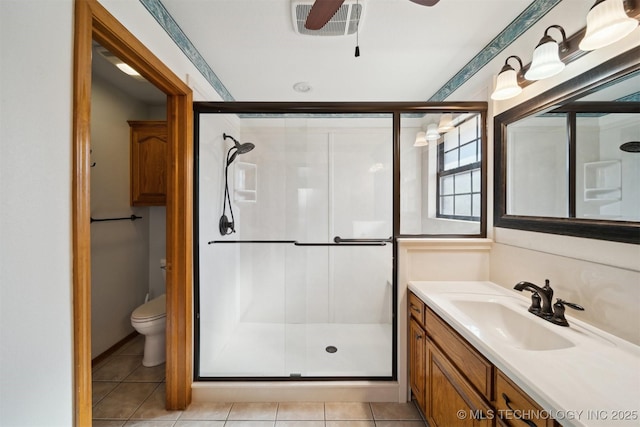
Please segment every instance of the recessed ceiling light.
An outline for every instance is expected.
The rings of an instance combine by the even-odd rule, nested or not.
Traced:
[[[311,85],[307,82],[298,82],[293,85],[293,89],[297,92],[304,93],[310,92],[312,89]]]

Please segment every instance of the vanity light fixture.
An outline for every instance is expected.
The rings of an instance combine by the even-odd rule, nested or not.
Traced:
[[[559,54],[567,51],[569,47],[564,29],[558,25],[551,25],[546,29],[543,37],[535,48],[531,65],[529,69],[525,74],[526,80],[539,80],[551,77],[559,73],[564,69],[565,65],[560,59]],[[553,28],[559,30],[562,36],[562,42],[559,43],[548,35],[549,30]]]
[[[437,129],[438,133],[442,134],[450,131],[454,129],[453,121],[453,117],[451,113],[444,113],[440,118],[440,120]]]
[[[513,67],[508,62],[511,58],[515,58],[518,62],[521,70],[523,66],[521,59],[517,56],[513,55],[505,59],[505,63],[497,77],[496,86],[494,91],[491,95],[492,100],[504,100],[516,96],[522,92],[522,88],[518,84],[517,73]]]
[[[437,141],[440,137],[440,135],[437,129],[437,125],[434,123],[428,125],[426,133],[426,137],[425,135],[427,141]]]
[[[590,10],[586,17],[587,23],[586,34],[579,44],[579,48],[584,51],[589,51],[601,48],[609,45],[623,38],[633,31],[638,25],[638,21],[628,16],[624,10],[624,0],[597,0]]]
[[[421,131],[416,134],[416,138],[413,146],[416,147],[428,146],[428,142],[426,138],[426,132],[422,131]]]

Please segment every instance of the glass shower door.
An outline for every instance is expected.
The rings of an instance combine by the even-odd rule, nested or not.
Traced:
[[[393,254],[392,123],[391,114],[370,118],[322,115],[299,118],[270,115],[266,117],[241,120],[237,132],[241,141],[254,143],[256,149],[239,157],[233,166],[256,172],[255,197],[249,201],[236,196],[233,201],[236,232],[229,236],[199,235],[199,376],[203,378],[300,379],[389,378],[393,377]],[[228,148],[214,133],[230,132],[214,119],[207,119],[212,134],[200,135],[199,215],[215,219],[220,207],[221,184],[211,174]],[[230,193],[237,196],[241,178],[230,180]],[[217,159],[202,157],[203,148],[219,153]],[[240,177],[232,171],[229,177]]]

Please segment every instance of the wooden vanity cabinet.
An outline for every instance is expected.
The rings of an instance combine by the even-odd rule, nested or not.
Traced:
[[[130,206],[166,206],[167,166],[167,126],[166,121],[128,121],[130,128]]]
[[[442,319],[428,307],[414,294],[409,292],[408,304],[409,320],[409,380],[412,394],[431,427],[468,426],[499,426],[506,427],[527,425],[517,416],[524,415],[546,414],[534,401]],[[560,425],[551,419],[534,419],[530,420],[538,427],[556,427]]]
[[[423,413],[426,414],[426,403],[427,399],[426,392],[426,372],[427,366],[426,362],[427,346],[426,334],[424,327],[424,313],[425,305],[418,297],[410,292],[408,305],[409,311],[409,335],[408,339],[409,345],[409,381],[412,394]]]

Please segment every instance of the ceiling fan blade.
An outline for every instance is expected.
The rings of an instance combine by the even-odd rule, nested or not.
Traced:
[[[318,30],[325,26],[339,9],[344,2],[344,0],[316,0],[312,6],[305,22],[305,28],[311,30]]]
[[[409,0],[417,4],[425,6],[433,6],[439,2],[439,0]]]

